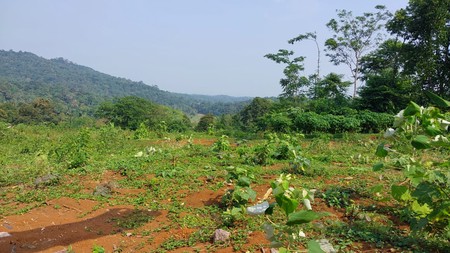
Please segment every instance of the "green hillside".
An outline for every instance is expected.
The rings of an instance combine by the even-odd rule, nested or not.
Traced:
[[[152,101],[156,103],[166,105],[189,114],[204,113],[221,114],[237,112],[251,98],[238,98],[226,96],[212,96],[179,94],[161,90],[156,86],[152,86],[122,78],[114,77],[74,63],[62,58],[58,58],[49,60],[28,52],[17,52],[0,50],[0,102],[29,102],[38,97],[50,99],[68,111],[77,112],[91,112],[103,101],[126,96],[138,96]]]

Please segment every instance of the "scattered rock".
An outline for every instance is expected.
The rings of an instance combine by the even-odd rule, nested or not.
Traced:
[[[0,238],[7,237],[11,236],[12,235],[6,232],[0,232]]]
[[[214,235],[213,239],[214,243],[217,242],[223,242],[229,240],[231,234],[230,233],[230,232],[220,229],[216,229],[214,233]]]
[[[20,248],[31,249],[33,249],[38,248],[36,246],[32,244],[26,244],[28,243],[21,245]]]
[[[43,188],[47,186],[56,185],[59,183],[59,177],[56,175],[52,174],[48,174],[37,178],[34,180],[34,184],[35,188]]]
[[[93,195],[98,196],[109,197],[113,193],[115,188],[117,187],[117,183],[113,182],[109,182],[103,184],[97,185],[94,191]]]
[[[3,222],[3,227],[5,227],[5,228],[10,230],[14,228],[10,225],[10,224],[5,222],[4,224]]]
[[[132,235],[133,234],[129,232],[127,233],[126,234],[127,237],[131,237]]]
[[[317,242],[319,243],[321,249],[326,253],[337,253],[337,252],[333,247],[331,243],[326,239],[321,239]]]

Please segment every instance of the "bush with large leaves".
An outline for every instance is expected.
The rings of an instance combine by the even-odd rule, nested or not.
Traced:
[[[393,138],[391,143],[382,143],[377,147],[376,155],[385,158],[383,162],[374,165],[374,171],[380,171],[390,166],[402,169],[405,178],[403,182],[392,185],[391,190],[392,197],[407,207],[412,217],[411,224],[413,229],[417,230],[426,228],[430,228],[434,231],[445,232],[446,236],[450,239],[450,164],[448,160],[448,153],[450,149],[450,143],[448,136],[450,102],[443,99],[431,93],[426,93],[430,99],[436,106],[422,107],[412,102],[395,117],[394,127],[387,130],[385,137]],[[394,156],[396,161],[403,158],[401,163],[397,162],[393,164],[386,163],[387,156]]]

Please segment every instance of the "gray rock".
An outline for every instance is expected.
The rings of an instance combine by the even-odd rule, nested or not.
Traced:
[[[230,232],[220,229],[216,229],[214,233],[214,235],[213,239],[214,243],[217,242],[223,242],[229,240],[231,234],[230,233]]]
[[[59,183],[59,177],[56,175],[52,174],[48,174],[37,178],[34,180],[34,184],[35,188],[43,188],[47,186],[56,185]]]
[[[326,253],[336,253],[338,252],[334,249],[332,244],[326,239],[320,239],[318,242],[320,246],[321,249]]]
[[[111,196],[117,186],[118,185],[114,182],[110,182],[108,183],[97,185],[94,191],[93,195],[98,196],[108,197]]]

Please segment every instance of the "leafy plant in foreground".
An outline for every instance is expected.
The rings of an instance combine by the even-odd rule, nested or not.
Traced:
[[[291,175],[282,175],[277,180],[271,183],[272,193],[276,201],[276,203],[271,204],[265,212],[267,214],[273,214],[274,209],[277,205],[283,211],[286,217],[286,224],[279,224],[272,222],[268,217],[269,223],[264,224],[264,229],[266,232],[266,236],[271,242],[271,247],[279,247],[279,252],[288,252],[295,249],[295,244],[299,242],[299,237],[305,237],[300,225],[306,224],[318,219],[328,214],[325,213],[319,213],[312,211],[311,202],[313,199],[313,193],[305,189],[299,190],[290,186]],[[307,248],[311,252],[323,252],[320,248],[319,244],[316,241],[312,240],[308,242]],[[306,210],[296,211],[300,201],[302,201]]]
[[[251,199],[251,201],[255,200],[256,196],[256,192],[250,187],[251,181],[254,177],[252,173],[245,169],[237,167],[230,167],[226,170],[228,170],[227,181],[236,182],[234,188],[227,191],[222,198],[222,205],[227,209],[224,214],[226,222],[232,224],[235,220],[240,218],[246,212],[244,207]]]
[[[385,137],[393,138],[393,144],[409,142],[412,148],[400,151],[394,151],[389,144],[381,143],[376,150],[376,155],[380,157],[386,157],[390,154],[401,158],[401,163],[396,164],[402,169],[405,179],[402,183],[392,185],[391,190],[392,197],[406,206],[411,211],[413,218],[412,227],[415,231],[429,226],[440,231],[446,231],[446,236],[450,239],[450,162],[446,159],[431,158],[423,155],[427,150],[434,150],[444,154],[448,154],[450,143],[448,139],[449,114],[441,111],[438,107],[443,108],[448,111],[450,107],[450,102],[443,99],[431,93],[426,93],[437,107],[432,106],[425,108],[412,102],[395,117],[394,128],[386,131]],[[384,162],[380,162],[372,167],[376,172],[385,168]],[[405,159],[406,154],[409,159]]]
[[[230,143],[228,139],[228,136],[224,135],[222,135],[213,145],[213,151],[218,152],[220,152],[228,150],[230,147]]]

